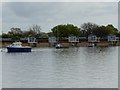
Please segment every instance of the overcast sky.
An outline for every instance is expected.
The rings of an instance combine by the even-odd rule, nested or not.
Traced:
[[[43,32],[47,32],[51,31],[51,28],[59,24],[73,24],[79,27],[84,23],[89,22],[95,23],[99,25],[102,25],[113,24],[117,29],[118,25],[118,3],[116,2],[101,2],[103,3],[97,2],[58,2],[5,2],[3,3],[2,4],[2,22],[3,26],[2,28],[3,32],[6,32],[10,30],[10,28],[14,27],[18,27],[22,29],[23,30],[28,30],[30,26],[31,26],[34,24],[40,25],[42,29],[41,31]]]

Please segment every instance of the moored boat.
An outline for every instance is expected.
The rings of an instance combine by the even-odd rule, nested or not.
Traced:
[[[31,52],[31,50],[32,48],[28,46],[22,46],[22,43],[20,42],[15,42],[10,45],[5,48],[7,48],[7,52]]]
[[[57,48],[55,49],[59,49],[63,47],[59,42],[58,45],[57,43],[55,47]]]
[[[96,45],[94,43],[90,43],[89,42],[88,47],[94,47]]]

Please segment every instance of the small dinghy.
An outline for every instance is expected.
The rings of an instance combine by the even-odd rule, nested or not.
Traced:
[[[62,46],[59,42],[58,44],[56,44],[55,48],[58,49],[62,48]]]
[[[89,45],[88,43],[88,47],[94,47],[96,45],[94,43],[90,43]]]

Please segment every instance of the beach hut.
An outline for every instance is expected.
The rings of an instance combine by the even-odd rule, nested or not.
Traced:
[[[37,45],[37,41],[35,37],[31,36],[29,36],[28,39],[28,44],[33,47],[36,47]]]
[[[52,46],[50,45],[54,46],[57,42],[57,38],[54,36],[52,35],[48,37],[49,46]]]
[[[94,34],[90,34],[88,37],[88,41],[89,45],[87,46],[96,46],[98,42],[101,42],[99,40],[101,39],[99,38],[95,35]]]
[[[73,46],[78,44],[79,42],[79,37],[73,36],[75,35],[70,35],[68,38],[68,40],[69,44]]]
[[[108,37],[107,37],[109,45],[116,45],[119,40],[119,37],[116,37],[116,35],[108,35]]]
[[[57,41],[55,36],[49,36],[48,40],[50,44],[51,43],[56,43]]]

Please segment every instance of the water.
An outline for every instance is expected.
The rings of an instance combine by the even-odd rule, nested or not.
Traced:
[[[30,53],[6,53],[5,49],[2,53],[2,63],[3,67],[2,78],[3,79],[2,83],[2,87],[5,88],[117,88],[118,86],[118,47],[103,47],[99,48],[95,47],[81,47],[79,48],[60,49],[48,48],[34,48],[32,52]]]
[[[1,52],[0,53],[0,89],[2,89],[2,52]],[[0,52],[1,50],[0,48]]]

